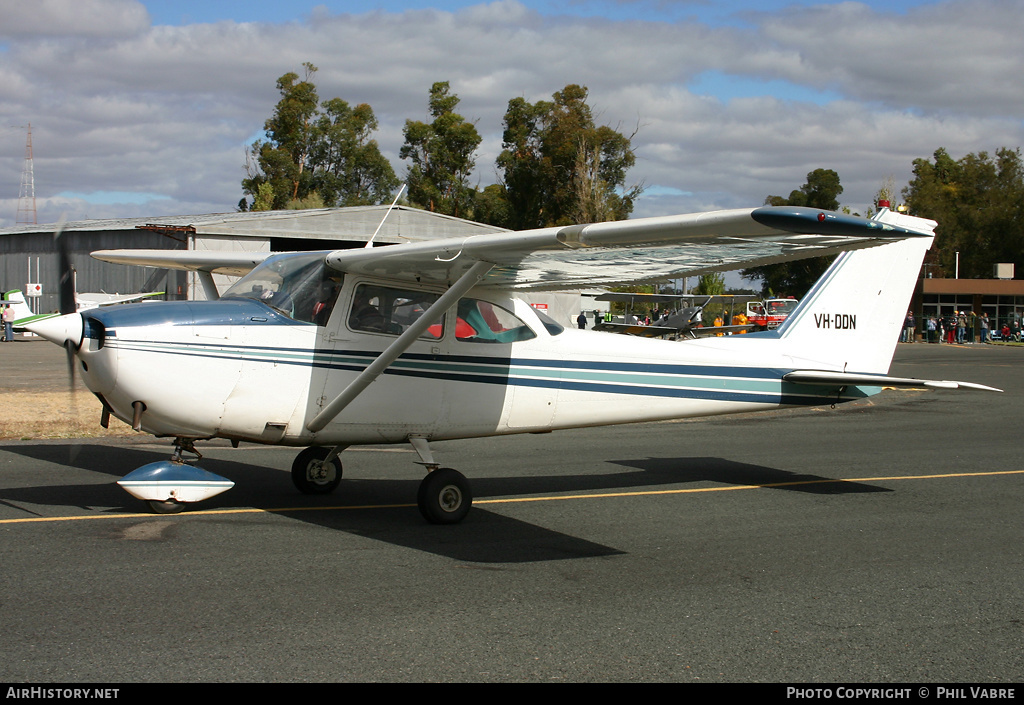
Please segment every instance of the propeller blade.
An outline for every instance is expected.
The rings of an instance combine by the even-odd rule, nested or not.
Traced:
[[[75,370],[75,347],[73,342],[69,340],[64,343],[66,355],[69,384],[69,390],[73,393],[75,390],[76,375]]]
[[[67,243],[63,236],[63,232],[65,224],[65,216],[62,215],[54,234],[54,238],[58,253],[58,270],[60,275],[59,284],[59,310],[62,315],[77,312],[76,300],[74,270],[71,264],[67,248]]]
[[[54,233],[54,238],[58,254],[59,290],[59,310],[62,316],[77,312],[74,272],[67,249],[67,243],[63,236],[66,218],[62,214]],[[75,354],[76,344],[67,338],[63,343],[66,354],[69,384],[69,389],[73,394],[75,387]]]

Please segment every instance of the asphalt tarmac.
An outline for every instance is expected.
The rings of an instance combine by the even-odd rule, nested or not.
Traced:
[[[346,480],[331,498],[306,497],[293,490],[288,473],[295,449],[203,444],[205,468],[234,480],[237,487],[181,515],[153,516],[113,483],[134,468],[169,456],[169,443],[152,439],[3,442],[0,446],[0,683],[383,682],[521,682],[1008,683],[1024,681],[1024,515],[1024,460],[1020,449],[1024,348],[900,345],[892,374],[973,381],[1004,388],[1007,392],[888,391],[860,405],[436,444],[434,454],[472,479],[477,503],[460,526],[427,526],[414,506],[421,470],[406,447],[351,449],[343,454]]]

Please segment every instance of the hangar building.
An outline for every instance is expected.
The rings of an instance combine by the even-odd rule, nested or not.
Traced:
[[[386,206],[234,213],[70,222],[65,224],[62,231],[76,275],[77,292],[133,293],[163,291],[167,299],[205,299],[203,288],[194,273],[111,264],[92,259],[90,252],[105,249],[172,249],[274,252],[359,248],[373,236],[375,244],[395,244],[404,242],[502,232],[500,228],[404,206],[395,206],[388,215]],[[23,225],[0,230],[0,290],[29,290],[29,284],[38,284],[39,296],[27,297],[36,313],[58,309],[58,265],[54,235],[58,224],[40,225]],[[579,311],[579,296],[539,293],[528,299],[564,324],[572,326]],[[215,277],[219,290],[224,291],[231,277]]]

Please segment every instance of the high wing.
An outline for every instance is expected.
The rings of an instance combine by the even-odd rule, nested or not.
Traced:
[[[479,286],[539,290],[560,290],[661,280],[716,271],[724,271],[869,247],[894,239],[931,235],[917,230],[843,214],[798,207],[763,207],[469,236],[387,246],[333,251],[325,257],[328,266],[337,270],[414,282],[446,284],[456,281],[480,261],[492,265],[479,281]],[[212,273],[243,275],[273,253],[117,250],[94,252],[93,257],[104,261]]]
[[[454,281],[479,260],[495,265],[484,277],[479,286],[540,290],[558,290],[662,280],[716,271],[724,271],[869,247],[894,239],[931,234],[863,218],[802,207],[763,207],[550,228],[398,245],[384,248],[336,251],[327,256],[327,265],[338,270],[411,281],[440,283]]]

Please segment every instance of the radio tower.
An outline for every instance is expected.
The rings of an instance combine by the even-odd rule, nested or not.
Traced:
[[[31,123],[27,127],[27,137],[25,163],[22,172],[16,220],[16,224],[37,224],[37,216],[35,195],[32,138]]]

